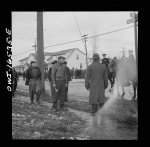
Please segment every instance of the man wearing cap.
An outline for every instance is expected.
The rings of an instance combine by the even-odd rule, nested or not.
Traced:
[[[50,83],[51,91],[52,99],[54,99],[55,95],[55,88],[53,86],[51,75],[52,71],[52,67],[53,69],[57,62],[57,60],[55,60],[51,63],[52,65],[53,66],[49,68],[48,77]]]
[[[100,63],[99,58],[99,54],[95,53],[94,55],[93,53],[93,62],[92,64],[88,66],[85,80],[85,85],[86,89],[88,89],[90,90],[89,103],[90,104],[92,105],[92,115],[96,115],[95,114],[98,110],[99,107],[100,109],[103,105],[105,101],[105,90],[108,86],[108,79],[106,66]]]
[[[40,69],[37,65],[35,61],[31,61],[31,66],[27,69],[26,73],[26,77],[27,81],[28,81],[30,82],[25,84],[28,85],[29,85],[29,92],[31,103],[32,105],[33,103],[35,93],[36,95],[36,100],[37,104],[39,104],[39,100],[41,93],[41,82],[40,84],[41,77],[41,73]]]
[[[108,67],[109,61],[109,60],[110,59],[106,58],[106,54],[102,54],[103,58],[102,60],[102,64],[105,64],[106,67]]]
[[[70,70],[67,66],[67,62],[65,60],[63,65],[66,67],[67,71],[67,86],[65,88],[65,102],[69,101],[68,100],[68,89],[69,81],[71,81],[71,74]]]
[[[58,58],[58,62],[54,67],[53,69],[52,67],[52,75],[51,73],[53,86],[55,89],[56,96],[55,99],[53,101],[53,106],[52,108],[55,112],[57,109],[57,102],[59,98],[60,102],[60,110],[64,110],[64,106],[65,92],[65,87],[67,87],[67,71],[65,66],[63,66],[64,60],[65,58],[63,56],[59,56]]]

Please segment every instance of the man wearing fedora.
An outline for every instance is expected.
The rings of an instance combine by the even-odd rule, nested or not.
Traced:
[[[102,107],[105,101],[105,90],[108,86],[108,79],[106,66],[100,63],[99,58],[99,54],[95,53],[94,55],[93,53],[93,62],[92,64],[88,66],[85,80],[85,85],[86,89],[88,89],[90,90],[89,103],[90,104],[92,105],[92,114],[94,117],[95,113],[99,110],[98,109]]]
[[[31,66],[27,69],[26,74],[26,85],[29,85],[29,92],[31,103],[32,104],[33,104],[34,96],[35,94],[36,96],[36,101],[39,106],[39,101],[41,93],[41,81],[40,83],[41,77],[41,73],[40,69],[37,65],[35,61],[31,61]]]
[[[51,72],[53,86],[55,89],[55,93],[56,95],[54,100],[53,101],[53,105],[52,110],[57,111],[57,103],[59,98],[60,102],[60,110],[64,110],[64,106],[65,94],[65,87],[67,87],[67,71],[65,66],[63,66],[64,60],[65,58],[63,56],[59,56],[58,58],[58,62],[54,67],[53,69],[52,67],[52,74]]]

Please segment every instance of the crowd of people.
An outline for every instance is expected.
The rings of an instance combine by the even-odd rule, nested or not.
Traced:
[[[116,75],[111,75],[112,72],[114,74],[113,69],[117,67],[115,64],[118,64],[118,62],[122,61],[126,62],[126,57],[124,57],[120,60],[119,60],[115,57],[111,59],[106,58],[106,54],[103,54],[103,58],[100,63],[100,59],[99,54],[95,53],[94,55],[93,53],[93,62],[92,64],[88,66],[87,70],[77,69],[73,69],[75,68],[69,69],[67,66],[67,62],[66,62],[64,57],[59,55],[58,60],[54,60],[52,63],[52,67],[50,67],[44,79],[48,78],[50,84],[53,103],[52,110],[57,111],[58,109],[63,110],[61,111],[65,110],[64,105],[64,103],[68,101],[68,89],[69,83],[73,78],[77,79],[78,78],[85,78],[85,88],[89,90],[90,90],[89,102],[92,106],[92,115],[96,115],[95,114],[98,110],[100,108],[104,105],[105,101],[105,90],[108,86],[108,78],[111,82],[111,87],[113,87],[114,83],[114,78],[113,80],[111,79],[116,77],[114,76]],[[41,88],[41,77],[42,75],[40,69],[35,61],[31,61],[31,66],[22,75],[25,80],[25,84],[29,86],[29,92],[31,103],[32,105],[34,102],[34,95],[36,95],[36,101],[38,105],[40,104]],[[14,68],[13,71],[14,75],[13,77],[15,82],[13,83],[17,83],[18,75],[16,74]],[[16,84],[13,85],[15,85],[13,89],[16,90]],[[58,100],[60,101],[58,107]],[[109,64],[112,63],[114,64]],[[13,95],[14,97],[14,92]]]

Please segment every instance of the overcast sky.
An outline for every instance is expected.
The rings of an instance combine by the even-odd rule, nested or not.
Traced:
[[[33,49],[32,45],[34,45],[34,41],[36,37],[36,12],[12,12],[12,62],[13,66],[17,65],[19,60],[26,57],[31,53],[35,51],[33,50],[23,54],[20,53]],[[49,46],[62,43],[71,41],[81,39],[79,31],[72,11],[68,12],[46,12],[43,14],[44,36],[44,46]],[[125,27],[131,26],[134,24],[127,24],[127,19],[130,19],[130,12],[128,11],[122,12],[124,11],[113,12],[115,11],[109,12],[103,12],[97,11],[99,12],[74,12],[82,35],[87,34],[90,38],[90,36],[99,34],[111,31]],[[97,51],[100,55],[105,52],[109,57],[117,56],[121,55],[121,50],[122,52],[123,47],[127,50],[135,50],[134,45],[134,27],[128,29],[113,33],[97,37],[97,41],[98,47]],[[74,48],[78,48],[85,53],[85,49],[82,41],[77,42],[45,49],[45,52],[51,52],[58,51],[66,49]],[[92,55],[93,47],[93,39],[87,39],[87,46],[88,54]]]

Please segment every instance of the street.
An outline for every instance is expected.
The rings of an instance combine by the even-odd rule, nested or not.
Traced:
[[[88,102],[89,98],[88,100],[89,95],[89,91],[87,90],[86,89],[84,85],[85,85],[84,83],[84,79],[73,79],[73,81],[70,81],[68,89],[69,89],[68,92],[68,98],[71,99],[75,99],[75,100]],[[125,94],[124,98],[128,100],[131,100],[133,95],[133,89],[131,84],[129,87],[125,87]],[[23,90],[28,91],[28,87],[29,88],[26,84],[25,86],[25,80],[24,82],[22,78],[20,78],[18,83],[18,87],[16,87],[20,90]],[[50,85],[48,80],[45,80],[45,89],[46,93],[48,93],[51,97],[51,94]],[[107,89],[105,91],[105,96],[108,97],[109,97],[110,93],[109,92],[110,86],[110,82],[109,85]],[[122,94],[122,92],[120,88],[119,89],[120,94]],[[116,89],[116,84],[115,87]]]

